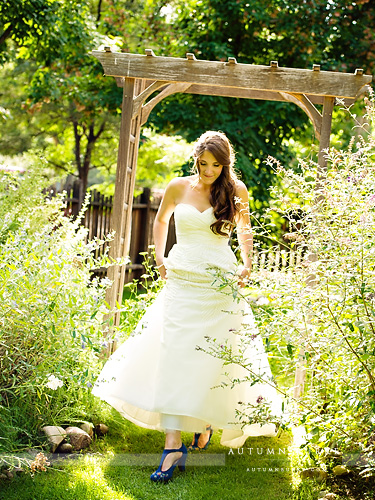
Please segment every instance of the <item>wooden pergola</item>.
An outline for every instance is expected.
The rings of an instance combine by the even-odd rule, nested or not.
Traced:
[[[177,92],[276,101],[291,102],[303,109],[312,122],[319,145],[318,162],[322,171],[326,165],[326,152],[330,144],[332,113],[335,104],[341,103],[350,104],[367,91],[366,86],[372,81],[372,76],[364,75],[362,69],[357,69],[354,74],[321,71],[319,65],[313,65],[312,70],[279,67],[277,61],[272,61],[269,66],[241,64],[231,57],[225,62],[197,60],[192,53],[185,54],[187,59],[155,56],[152,50],[147,49],[145,55],[114,52],[109,47],[91,52],[102,64],[105,75],[116,77],[118,86],[123,87],[122,113],[116,177],[116,182],[111,229],[115,231],[115,236],[110,249],[110,257],[117,259],[128,255],[130,242],[132,205],[141,125],[146,123],[152,109],[167,96]],[[112,310],[116,307],[116,301],[121,305],[125,274],[125,266],[114,266],[109,268],[109,278],[114,282],[108,293],[107,300]],[[115,313],[114,324],[119,325],[120,313]],[[321,113],[315,105],[323,105]],[[157,91],[157,95],[149,99]]]

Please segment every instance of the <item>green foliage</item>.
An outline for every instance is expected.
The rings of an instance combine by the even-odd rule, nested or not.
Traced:
[[[46,199],[40,190],[46,185],[37,168],[29,170],[22,178],[4,174],[0,179],[0,239],[0,290],[1,295],[0,318],[0,448],[10,450],[34,441],[42,424],[59,424],[85,417],[85,405],[90,399],[88,392],[100,368],[99,354],[110,339],[104,337],[105,323],[104,316],[107,311],[104,296],[109,281],[91,277],[90,269],[99,265],[92,259],[92,252],[101,242],[86,242],[87,231],[79,226],[79,220],[73,221],[64,216],[64,204],[60,198]]]
[[[121,94],[114,79],[102,77],[102,69],[97,60],[88,56],[89,52],[104,42],[105,38],[97,29],[87,4],[78,1],[34,0],[30,3],[19,0],[15,2],[3,2],[0,9],[4,16],[4,29],[9,31],[7,42],[12,41],[14,66],[7,67],[14,80],[18,72],[18,63],[28,74],[27,83],[23,86],[22,99],[23,116],[19,111],[19,106],[10,103],[6,108],[16,120],[8,120],[8,129],[3,132],[3,142],[8,143],[11,135],[26,135],[30,138],[30,131],[24,131],[25,112],[29,112],[29,120],[37,124],[38,129],[31,132],[32,137],[38,137],[38,145],[28,144],[43,150],[52,167],[71,173],[75,169],[85,191],[87,185],[89,171],[93,166],[92,156],[95,145],[105,131],[109,137],[113,135],[114,119],[121,104]],[[21,140],[18,152],[25,150],[25,144]],[[98,154],[96,165],[104,158]],[[25,81],[21,77],[21,85]],[[30,61],[27,66],[24,61]]]
[[[192,148],[185,140],[178,136],[170,136],[163,134],[157,134],[151,129],[147,128],[142,130],[142,133],[138,155],[136,178],[136,190],[141,187],[158,188],[165,188],[169,181],[181,173],[181,169],[186,163],[191,153]],[[98,174],[94,184],[90,187],[108,195],[113,195],[115,190],[116,164],[114,161],[112,164],[102,165],[97,168]],[[118,144],[117,139],[112,150],[112,156]]]
[[[235,0],[223,2],[216,0],[190,0],[172,8],[171,30],[176,38],[167,46],[156,47],[158,55],[170,55],[184,57],[186,52],[193,52],[198,59],[226,61],[228,57],[236,57],[239,63],[268,65],[271,60],[278,60],[280,66],[306,68],[317,62],[326,70],[354,71],[355,67],[363,67],[367,72],[371,72],[375,57],[372,51],[373,35],[368,29],[368,20],[375,16],[374,7],[369,2],[349,3],[342,0],[329,2],[323,0],[302,2],[281,0],[275,1],[256,0],[250,3],[245,0]],[[293,151],[289,142],[292,138],[299,150],[307,145],[308,155],[315,138],[306,115],[292,104],[206,96],[176,95],[163,100],[150,116],[150,120],[159,131],[177,132],[191,141],[208,129],[223,130],[228,134],[238,153],[238,167],[246,184],[250,188],[252,209],[258,210],[268,205],[268,186],[278,181],[271,170],[264,162],[268,155],[276,157],[286,165],[293,162]],[[347,127],[343,131],[340,122],[335,132],[346,142],[351,132]],[[351,49],[354,36],[358,51]]]
[[[153,267],[154,257],[154,249],[152,246],[148,252],[143,252],[140,254],[144,257],[143,265],[145,269],[145,273],[141,276],[140,280],[135,280],[126,284],[124,288],[123,300],[121,316],[121,332],[125,337],[130,335],[134,330],[145,313],[148,306],[152,303],[163,286],[163,282],[160,278],[160,273]]]
[[[283,193],[277,188],[273,188],[274,208],[289,219],[290,229],[289,239],[291,248],[299,248],[303,256],[301,264],[290,269],[289,273],[261,273],[254,276],[260,283],[263,290],[272,297],[271,301],[257,311],[262,330],[270,335],[270,341],[278,345],[280,363],[286,372],[294,370],[296,363],[305,363],[307,371],[306,394],[300,402],[299,416],[309,433],[309,442],[315,446],[318,457],[323,447],[340,447],[345,450],[359,450],[370,452],[371,446],[368,440],[375,428],[375,349],[374,338],[375,316],[374,302],[375,290],[374,266],[375,206],[375,140],[374,129],[375,119],[374,102],[370,101],[367,110],[367,120],[370,125],[359,136],[354,136],[348,148],[340,151],[332,149],[328,156],[327,172],[319,172],[317,164],[302,162],[298,173],[282,167],[276,162],[272,162],[286,189]]]
[[[237,160],[236,167],[240,171],[242,179],[249,188],[254,202],[253,208],[259,208],[268,200],[268,192],[267,187],[275,181],[271,170],[264,167],[264,161],[270,153],[282,159],[288,156],[287,150],[283,146],[283,140],[295,134],[296,127],[301,126],[302,113],[297,110],[294,115],[296,120],[291,123],[289,115],[290,105],[283,103],[273,103],[239,99],[207,96],[183,95],[176,95],[165,99],[150,115],[150,120],[159,132],[166,130],[170,133],[178,133],[190,141],[194,141],[206,130],[220,130],[225,131],[234,146],[237,153]]]
[[[62,56],[69,61],[80,56],[79,47],[86,43],[85,39],[89,36],[85,27],[88,10],[86,6],[77,0],[64,1],[52,0],[4,0],[0,6],[1,31],[0,42],[0,55],[3,60],[9,58],[7,51],[10,39],[15,43],[16,52],[18,48],[17,57],[27,58],[32,57],[39,62],[51,65],[53,60]]]
[[[270,60],[278,59],[280,66],[307,68],[317,62],[326,70],[352,71],[358,66],[371,73],[374,65],[373,34],[368,27],[375,14],[372,2],[318,1],[256,0],[250,3],[244,0],[197,0],[162,2],[155,0],[88,2],[61,0],[5,0],[0,6],[0,15],[3,24],[0,30],[0,48],[3,58],[14,62],[5,71],[7,80],[1,91],[0,119],[5,125],[0,132],[0,146],[3,153],[12,155],[31,149],[42,150],[51,167],[75,174],[81,179],[83,188],[97,181],[94,175],[88,179],[89,172],[98,169],[111,179],[116,159],[121,93],[112,77],[103,77],[101,65],[88,55],[91,49],[108,45],[118,50],[142,53],[146,47],[153,48],[157,55],[185,57],[187,51],[195,53],[197,58],[224,61],[231,55],[243,63],[268,65]],[[295,165],[294,150],[311,155],[311,143],[316,139],[306,115],[293,104],[184,94],[165,98],[150,115],[150,123],[158,133],[181,136],[192,142],[206,129],[224,130],[232,141],[238,154],[238,168],[251,192],[251,207],[258,214],[269,202],[267,187],[279,181],[264,160],[270,154],[286,164]],[[350,125],[339,123],[334,131],[335,137],[346,145],[350,136]],[[147,186],[154,181],[161,184],[166,173],[162,168],[159,175],[145,170],[141,177]]]
[[[150,128],[143,130],[143,139],[140,146],[139,155],[137,165],[137,174],[136,181],[137,185],[145,187],[166,187],[167,183],[180,173],[182,165],[187,162],[191,153],[191,146],[180,137],[155,134]]]

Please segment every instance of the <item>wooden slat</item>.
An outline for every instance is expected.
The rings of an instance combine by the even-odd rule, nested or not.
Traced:
[[[209,85],[197,85],[193,84],[183,91],[185,93],[204,95],[208,95],[225,97],[275,101],[284,102],[288,102],[291,100],[285,98],[278,92],[238,88],[213,86]],[[311,95],[305,94],[313,105],[314,104],[323,105],[324,100],[324,96]],[[344,98],[336,100],[335,104],[343,105],[348,107],[355,102],[355,98]],[[368,93],[369,87],[367,85],[361,90],[363,94]],[[120,79],[122,83],[124,78],[116,78],[116,81]],[[147,81],[149,85],[156,82]],[[119,87],[124,86],[120,82]],[[170,82],[164,82],[167,84]]]
[[[282,252],[281,250],[281,270],[284,271],[287,265],[287,253],[284,249]]]
[[[257,271],[258,269],[259,253],[257,249],[254,249],[253,252],[252,263],[252,267],[253,271]]]
[[[308,115],[313,125],[315,133],[319,140],[321,135],[322,121],[322,117],[321,113],[317,110],[310,100],[305,95],[299,94],[292,94],[281,92],[280,91],[280,95],[285,98],[286,101],[294,102],[298,106]]]
[[[129,184],[127,170],[129,159],[129,151],[133,143],[131,142],[132,128],[132,116],[135,79],[126,77],[123,92],[122,112],[119,149],[118,154],[116,177],[116,186],[113,205],[112,228],[115,232],[114,240],[110,244],[110,256],[114,259],[118,258],[121,254],[121,249],[122,245],[121,240],[122,230],[124,222],[123,210],[127,184]],[[111,266],[108,271],[108,276],[113,282],[112,287],[107,292],[106,299],[112,310],[118,298],[120,281],[117,277],[119,271],[118,266]]]
[[[294,267],[295,263],[295,252],[293,251],[291,251],[289,255],[289,262],[288,271],[291,272]]]
[[[190,85],[186,83],[172,83],[165,88],[156,96],[148,102],[142,107],[141,118],[141,126],[148,120],[149,115],[154,107],[163,99],[168,96],[174,93],[183,92],[187,89]]]
[[[266,260],[266,254],[267,253],[263,252],[260,254],[259,265],[259,269],[264,269]]]
[[[274,270],[274,271],[278,271],[279,270],[280,260],[280,252],[279,249],[276,253],[275,257]]]
[[[273,271],[274,269],[275,257],[275,253],[272,251],[268,253],[267,257],[268,257],[267,261],[267,265],[266,267],[268,271]]]
[[[230,64],[214,61],[191,60],[169,57],[149,57],[144,55],[124,53],[115,53],[95,50],[91,53],[102,63],[106,75],[117,77],[126,77],[189,83],[194,84],[209,84],[213,86],[233,87],[260,90],[329,96],[344,98],[355,98],[364,86],[372,81],[372,76],[325,71],[318,71],[290,68],[243,64]]]

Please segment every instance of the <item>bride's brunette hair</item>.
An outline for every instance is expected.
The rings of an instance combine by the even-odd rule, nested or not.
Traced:
[[[210,227],[213,232],[218,235],[227,236],[230,229],[234,221],[237,209],[236,208],[235,198],[237,177],[233,167],[235,160],[235,155],[234,150],[230,142],[224,133],[213,131],[207,131],[199,137],[195,145],[193,153],[194,161],[194,168],[197,173],[200,173],[200,168],[199,161],[200,157],[205,151],[209,151],[223,168],[221,173],[211,187],[210,198],[210,202],[213,207],[216,220]]]

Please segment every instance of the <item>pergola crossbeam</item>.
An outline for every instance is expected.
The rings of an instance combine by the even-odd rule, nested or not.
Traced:
[[[217,96],[221,97],[240,98],[256,100],[263,100],[285,102],[290,102],[290,99],[283,97],[282,92],[248,89],[243,89],[222,87],[207,85],[196,85],[194,84],[187,87],[187,93],[192,94]],[[303,94],[307,97],[312,104],[317,105],[323,105],[324,100],[324,96]],[[355,102],[356,98],[335,98],[335,104],[342,104],[345,106],[350,106]],[[163,82],[161,86],[155,85],[155,86],[147,97],[164,86],[167,86],[171,82]],[[364,94],[368,93],[369,86],[365,85],[357,98]],[[119,87],[123,87],[123,78],[116,78]],[[147,79],[146,81],[150,87],[153,83],[158,84]],[[135,100],[135,102],[139,101],[138,96]]]
[[[290,93],[296,94],[306,94],[344,98],[355,98],[361,91],[364,86],[370,83],[373,78],[369,75],[364,75],[359,72],[354,74],[325,71],[318,71],[294,68],[286,68],[273,65],[268,66],[243,64],[229,64],[225,62],[196,60],[168,57],[152,56],[115,52],[93,51],[93,55],[102,63],[106,75],[117,77],[131,77],[158,81],[181,82],[199,85],[203,85],[210,81],[210,86],[216,86]]]

